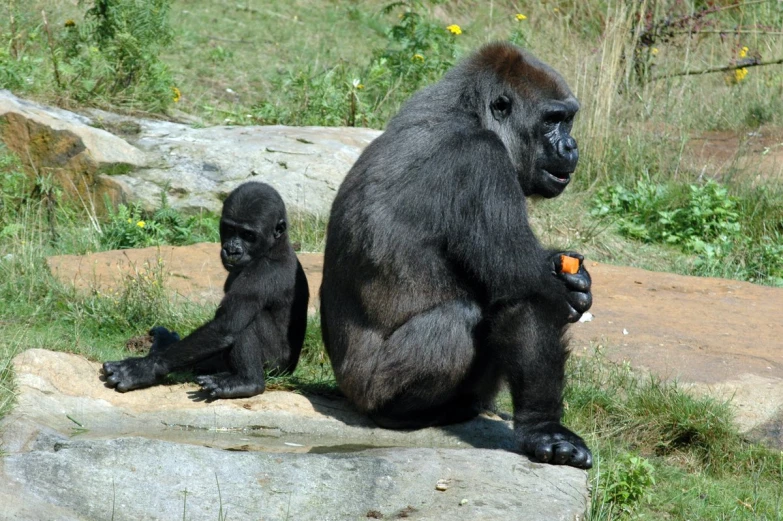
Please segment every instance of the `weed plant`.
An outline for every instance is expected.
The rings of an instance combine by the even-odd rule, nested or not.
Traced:
[[[281,102],[265,100],[255,106],[251,116],[260,123],[271,124],[382,127],[385,122],[398,111],[401,103],[421,88],[438,80],[453,64],[457,55],[455,38],[462,32],[458,25],[444,27],[421,14],[425,3],[418,0],[405,0],[389,4],[380,11],[384,14],[399,13],[397,22],[386,31],[386,44],[375,50],[368,64],[363,66],[341,63],[322,71],[311,68],[300,70],[276,82],[274,89],[287,91],[289,98]]]
[[[172,31],[168,22],[170,0],[153,0],[142,2],[134,0],[110,0],[78,1],[81,19],[68,17],[51,24],[46,14],[48,6],[25,5],[11,0],[3,9],[7,12],[8,25],[0,24],[0,33],[9,44],[0,49],[0,86],[22,91],[48,89],[64,100],[69,99],[84,104],[122,106],[156,112],[163,111],[179,98],[168,67],[159,57],[161,50],[171,43]]]
[[[105,204],[108,210],[107,220],[100,228],[99,240],[101,248],[106,250],[136,248],[164,245],[186,245],[201,242],[219,242],[218,222],[219,218],[211,214],[203,214],[187,217],[168,206],[164,196],[161,208],[153,212],[145,212],[137,205],[120,204],[114,209],[109,201]]]
[[[686,252],[697,256],[692,268],[695,274],[731,277],[783,286],[783,197],[777,196],[770,197],[768,187],[753,187],[738,196],[730,195],[728,187],[709,179],[704,184],[658,183],[639,179],[631,189],[621,184],[610,185],[599,190],[594,200],[593,216],[597,218],[613,217],[621,234],[640,241],[674,245]],[[763,218],[759,218],[759,212],[763,212]]]

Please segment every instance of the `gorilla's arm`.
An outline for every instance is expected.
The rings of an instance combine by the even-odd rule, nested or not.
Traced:
[[[580,299],[570,294],[583,292],[586,283],[589,292],[589,280],[578,274],[571,276],[552,276],[559,268],[559,257],[542,247],[529,225],[525,197],[504,146],[491,132],[482,131],[466,136],[448,149],[461,151],[459,157],[442,163],[463,165],[454,174],[457,180],[453,195],[455,202],[451,228],[447,231],[449,252],[460,266],[475,279],[491,302],[533,297],[551,302],[560,314],[563,325],[569,321],[574,308],[581,309]],[[487,173],[487,165],[496,166],[491,172]]]
[[[198,328],[182,340],[172,344],[163,350],[154,350],[144,357],[129,358],[121,361],[108,361],[103,364],[103,371],[108,385],[122,392],[154,385],[170,372],[182,368],[187,367],[229,348],[240,333],[252,324],[253,320],[268,299],[268,290],[257,283],[253,284],[252,267],[247,267],[225,295],[213,319]]]

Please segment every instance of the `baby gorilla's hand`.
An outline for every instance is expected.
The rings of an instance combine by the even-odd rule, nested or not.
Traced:
[[[120,361],[109,361],[104,363],[102,367],[106,385],[120,392],[123,392],[155,385],[168,371],[153,357],[148,356],[140,358],[130,358]]]

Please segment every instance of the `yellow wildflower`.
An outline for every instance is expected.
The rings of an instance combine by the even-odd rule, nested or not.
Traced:
[[[75,24],[74,20],[70,19],[68,19],[64,24],[65,27],[75,27],[76,24]]]
[[[527,19],[527,16],[523,14],[516,14],[516,20],[518,21],[522,21]]]
[[[749,50],[749,48],[745,46],[740,50],[739,55],[742,58],[746,57]]]
[[[446,29],[450,32],[455,35],[460,35],[462,32],[461,28],[457,25],[453,24],[446,27]]]
[[[177,87],[173,86],[171,87],[173,94],[173,101],[176,103],[180,101],[181,97],[181,92]]]
[[[559,8],[556,7],[553,9],[555,13],[559,13],[560,12]]]
[[[659,49],[655,47],[654,46],[651,50],[651,52],[653,55],[657,55],[659,53]]]
[[[138,221],[136,224],[136,226],[140,228],[144,228],[146,224],[145,221]]]
[[[424,60],[424,59],[423,55],[417,53],[413,55],[412,60],[412,61],[416,61],[423,62]]]
[[[128,218],[127,221],[129,224],[132,223],[132,219],[130,218]]]
[[[747,76],[748,72],[747,68],[743,68],[739,69],[735,69],[734,72],[734,77],[736,82],[738,83],[740,82]]]

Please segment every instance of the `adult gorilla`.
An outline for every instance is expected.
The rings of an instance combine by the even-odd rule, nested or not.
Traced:
[[[196,379],[209,398],[238,398],[256,395],[265,391],[264,369],[276,372],[293,372],[298,362],[304,339],[309,292],[305,275],[289,241],[285,205],[277,191],[265,183],[249,182],[238,186],[224,202],[220,224],[221,260],[228,273],[224,286],[224,296],[214,318],[183,339],[162,327],[155,327],[150,332],[155,340],[148,356],[103,363],[103,372],[106,385],[122,392],[158,384],[170,371],[190,369],[203,374]]]
[[[575,275],[560,273],[560,253],[544,249],[529,229],[525,196],[557,197],[567,185],[578,161],[577,143],[569,133],[579,104],[559,74],[521,49],[506,43],[489,44],[450,71],[440,82],[416,94],[389,123],[386,132],[368,146],[344,180],[334,201],[328,228],[321,299],[322,333],[341,389],[350,400],[383,427],[414,428],[465,421],[491,405],[502,381],[507,381],[513,398],[515,430],[520,450],[540,461],[589,468],[593,457],[581,438],[560,424],[567,344],[563,337],[566,327],[591,306],[590,277],[582,266]]]

